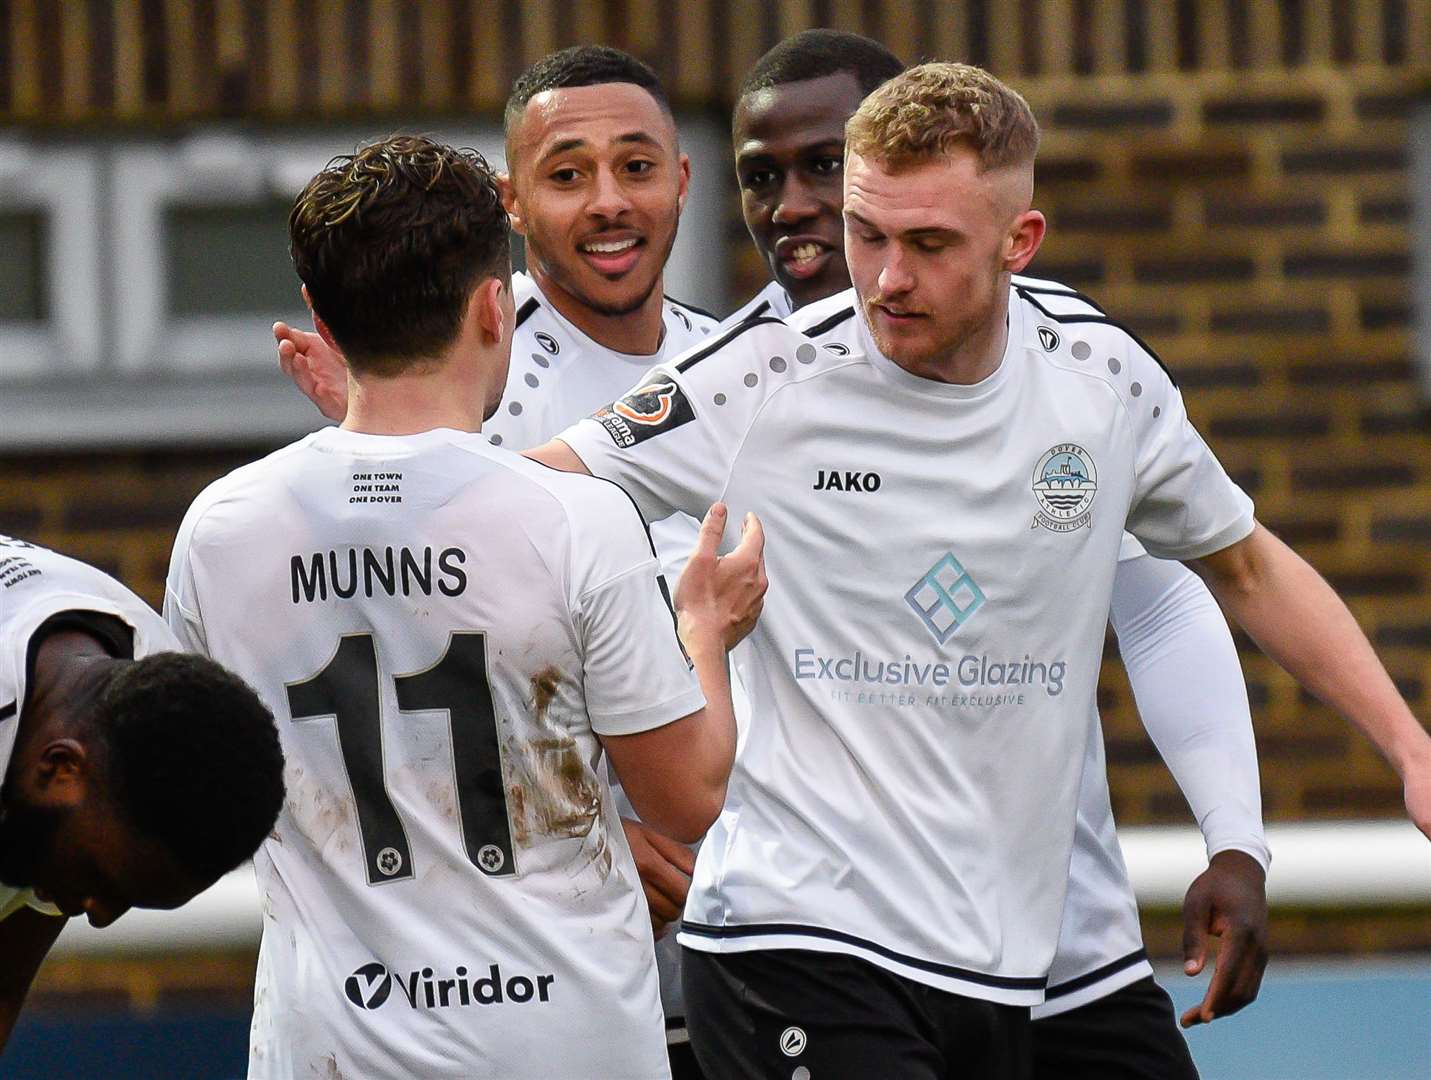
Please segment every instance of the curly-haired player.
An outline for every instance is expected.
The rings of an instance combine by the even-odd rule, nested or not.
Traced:
[[[177,908],[251,855],[274,824],[284,794],[283,761],[273,718],[247,684],[207,658],[173,652],[179,646],[158,615],[116,581],[93,567],[35,545],[0,535],[0,900],[0,1046],[12,1029],[30,983],[68,916],[85,915],[96,928],[110,925],[131,907]]]

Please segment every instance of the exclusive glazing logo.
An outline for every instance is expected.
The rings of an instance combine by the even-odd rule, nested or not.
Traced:
[[[986,598],[982,591],[952,553],[946,553],[919,581],[906,592],[905,599],[941,646],[984,605]]]
[[[1066,443],[1053,446],[1039,460],[1033,471],[1032,487],[1039,509],[1030,528],[1044,527],[1054,532],[1067,533],[1091,523],[1091,505],[1098,490],[1096,469],[1089,453],[1077,444]]]

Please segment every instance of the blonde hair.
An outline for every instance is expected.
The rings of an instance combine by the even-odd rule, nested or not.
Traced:
[[[951,153],[961,146],[976,152],[980,171],[1033,163],[1039,139],[1038,125],[1024,97],[980,67],[959,63],[933,62],[912,67],[873,91],[849,120],[846,131],[846,152],[877,160],[894,169],[920,164]]]

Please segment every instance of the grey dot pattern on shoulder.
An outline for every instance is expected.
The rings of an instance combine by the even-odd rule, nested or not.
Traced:
[[[787,362],[783,357],[775,356],[770,359],[769,364],[771,370],[777,373],[783,373],[787,368]]]
[[[523,409],[522,403],[515,401],[509,403],[508,407],[508,411],[511,415],[516,416],[522,415]]]
[[[1081,361],[1086,360],[1091,356],[1092,349],[1088,342],[1080,340],[1073,343],[1070,351],[1074,358]]]
[[[495,446],[501,446],[503,442],[502,436],[499,434],[493,434],[490,439],[491,444]]]
[[[1140,397],[1143,391],[1143,387],[1141,383],[1137,381],[1131,382],[1130,391],[1131,395],[1135,398]]]
[[[753,372],[745,374],[743,381],[745,386],[749,388],[755,387],[758,383],[759,379],[758,375]]]
[[[524,381],[528,387],[535,388],[539,386],[539,378],[534,374],[529,372],[524,377]]]
[[[1108,361],[1108,369],[1114,374],[1120,373],[1122,369],[1122,363],[1116,358],[1112,358],[1110,357]]]
[[[545,369],[550,367],[550,361],[545,355],[539,352],[534,352],[530,355],[533,362],[540,367]]]
[[[1153,418],[1158,418],[1161,414],[1161,410],[1160,406],[1155,406],[1152,411]]]
[[[723,393],[715,393],[713,400],[715,405],[720,406],[724,405],[727,400],[727,396]]]
[[[815,346],[809,343],[802,343],[796,350],[796,358],[799,363],[804,364],[810,364],[815,360],[817,353]]]

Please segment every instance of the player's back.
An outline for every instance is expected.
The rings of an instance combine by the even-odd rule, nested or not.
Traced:
[[[607,787],[596,732],[623,732],[624,703],[597,689],[589,704],[584,621],[606,581],[631,572],[621,544],[608,543],[611,519],[636,513],[614,485],[556,473],[488,445],[482,436],[442,430],[406,437],[368,436],[330,429],[214,484],[192,507],[176,547],[170,604],[183,610],[207,652],[249,677],[278,716],[289,766],[287,803],[257,862],[266,918],[255,1005],[251,1077],[334,1076],[665,1076],[660,1016],[646,907]]]

